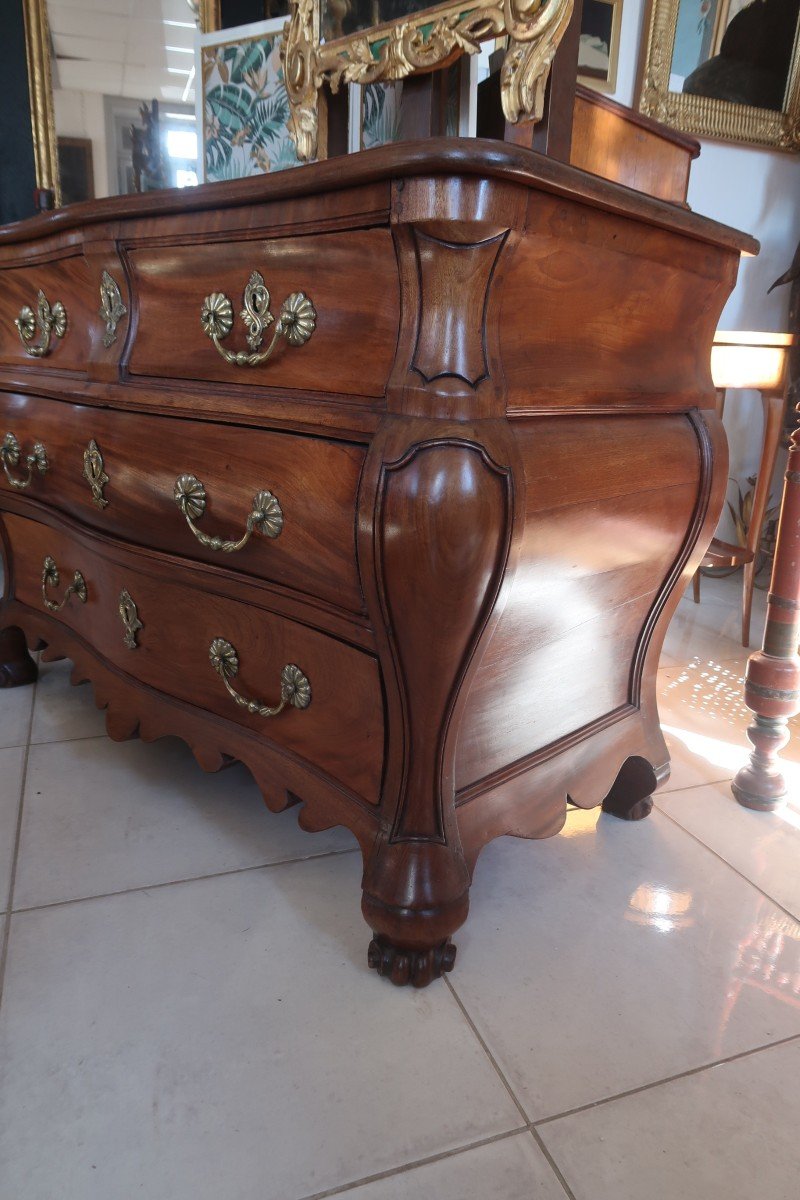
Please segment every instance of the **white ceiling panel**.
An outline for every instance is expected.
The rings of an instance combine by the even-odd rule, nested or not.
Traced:
[[[97,12],[82,8],[76,9],[61,9],[50,14],[50,27],[52,33],[78,37],[127,41],[130,23],[127,16]]]
[[[47,0],[48,14],[52,22],[53,16],[63,11],[74,11],[79,10],[90,11],[96,14],[116,14],[127,18],[136,13],[138,0]]]
[[[124,63],[126,47],[123,41],[116,41],[82,38],[57,34],[53,38],[56,55],[58,59],[72,59],[102,62],[113,62]]]
[[[59,84],[61,88],[98,92],[104,94],[118,94],[122,83],[123,68],[121,64],[107,63],[91,63],[91,70],[87,69],[87,63],[82,61],[59,60],[58,67]]]

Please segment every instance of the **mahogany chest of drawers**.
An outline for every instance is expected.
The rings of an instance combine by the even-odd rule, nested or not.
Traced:
[[[711,536],[725,488],[726,452],[709,372],[709,345],[748,239],[708,221],[517,148],[489,142],[432,141],[383,149],[259,179],[77,206],[0,231],[0,503],[6,590],[1,609],[0,672],[6,687],[29,682],[36,672],[26,646],[74,661],[74,680],[90,680],[112,737],[180,735],[207,771],[238,758],[252,771],[271,810],[299,803],[304,828],[350,827],[364,852],[363,913],[373,933],[368,962],[397,983],[425,984],[453,964],[451,936],[466,918],[471,874],[481,846],[499,834],[543,838],[560,830],[568,801],[633,818],[645,815],[669,762],[655,707],[655,671],[665,627]]]

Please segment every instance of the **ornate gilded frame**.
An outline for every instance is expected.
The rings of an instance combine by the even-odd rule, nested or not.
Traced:
[[[679,130],[691,134],[793,151],[800,151],[800,19],[796,32],[784,110],[780,112],[699,96],[670,92],[669,83],[680,0],[652,0],[638,103],[641,112]]]
[[[320,39],[320,0],[291,0],[292,9],[281,51],[290,110],[290,128],[301,160],[316,158],[320,120],[320,90],[326,82],[334,93],[343,84],[396,80],[446,65],[461,53],[475,54],[485,39],[507,35],[508,44],[501,72],[501,98],[507,121],[542,119],[545,87],[555,52],[567,27],[573,8],[573,0],[500,0],[482,5],[449,0],[404,18],[324,43]]]
[[[46,0],[23,0],[23,12],[35,171],[37,188],[52,190],[55,205],[60,206],[60,183],[54,118],[49,29],[47,17]]]

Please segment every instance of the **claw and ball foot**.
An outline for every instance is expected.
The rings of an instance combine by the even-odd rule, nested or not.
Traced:
[[[368,951],[368,966],[398,986],[411,985],[418,988],[426,987],[433,980],[452,970],[456,955],[456,947],[451,941],[447,940],[436,946],[425,948],[406,948],[395,945],[380,935],[376,935],[370,943]]]

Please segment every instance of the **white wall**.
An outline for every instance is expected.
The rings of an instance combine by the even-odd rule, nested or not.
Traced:
[[[771,283],[789,267],[800,237],[800,155],[701,139],[701,155],[692,165],[688,201],[693,210],[754,235],[761,243],[761,252],[757,258],[742,259],[737,284],[719,322],[722,329],[786,331],[789,291],[785,286],[767,296]],[[724,416],[731,456],[729,476],[742,480],[755,472],[759,461],[762,435],[761,402],[756,392],[729,391]],[[637,98],[636,85],[640,55],[644,55],[644,0],[624,0],[621,27],[619,62],[615,100],[634,107]],[[733,527],[726,512],[720,526],[721,536],[733,541]],[[780,472],[777,485],[773,485],[773,499],[780,495]],[[736,492],[731,484],[729,497]]]

